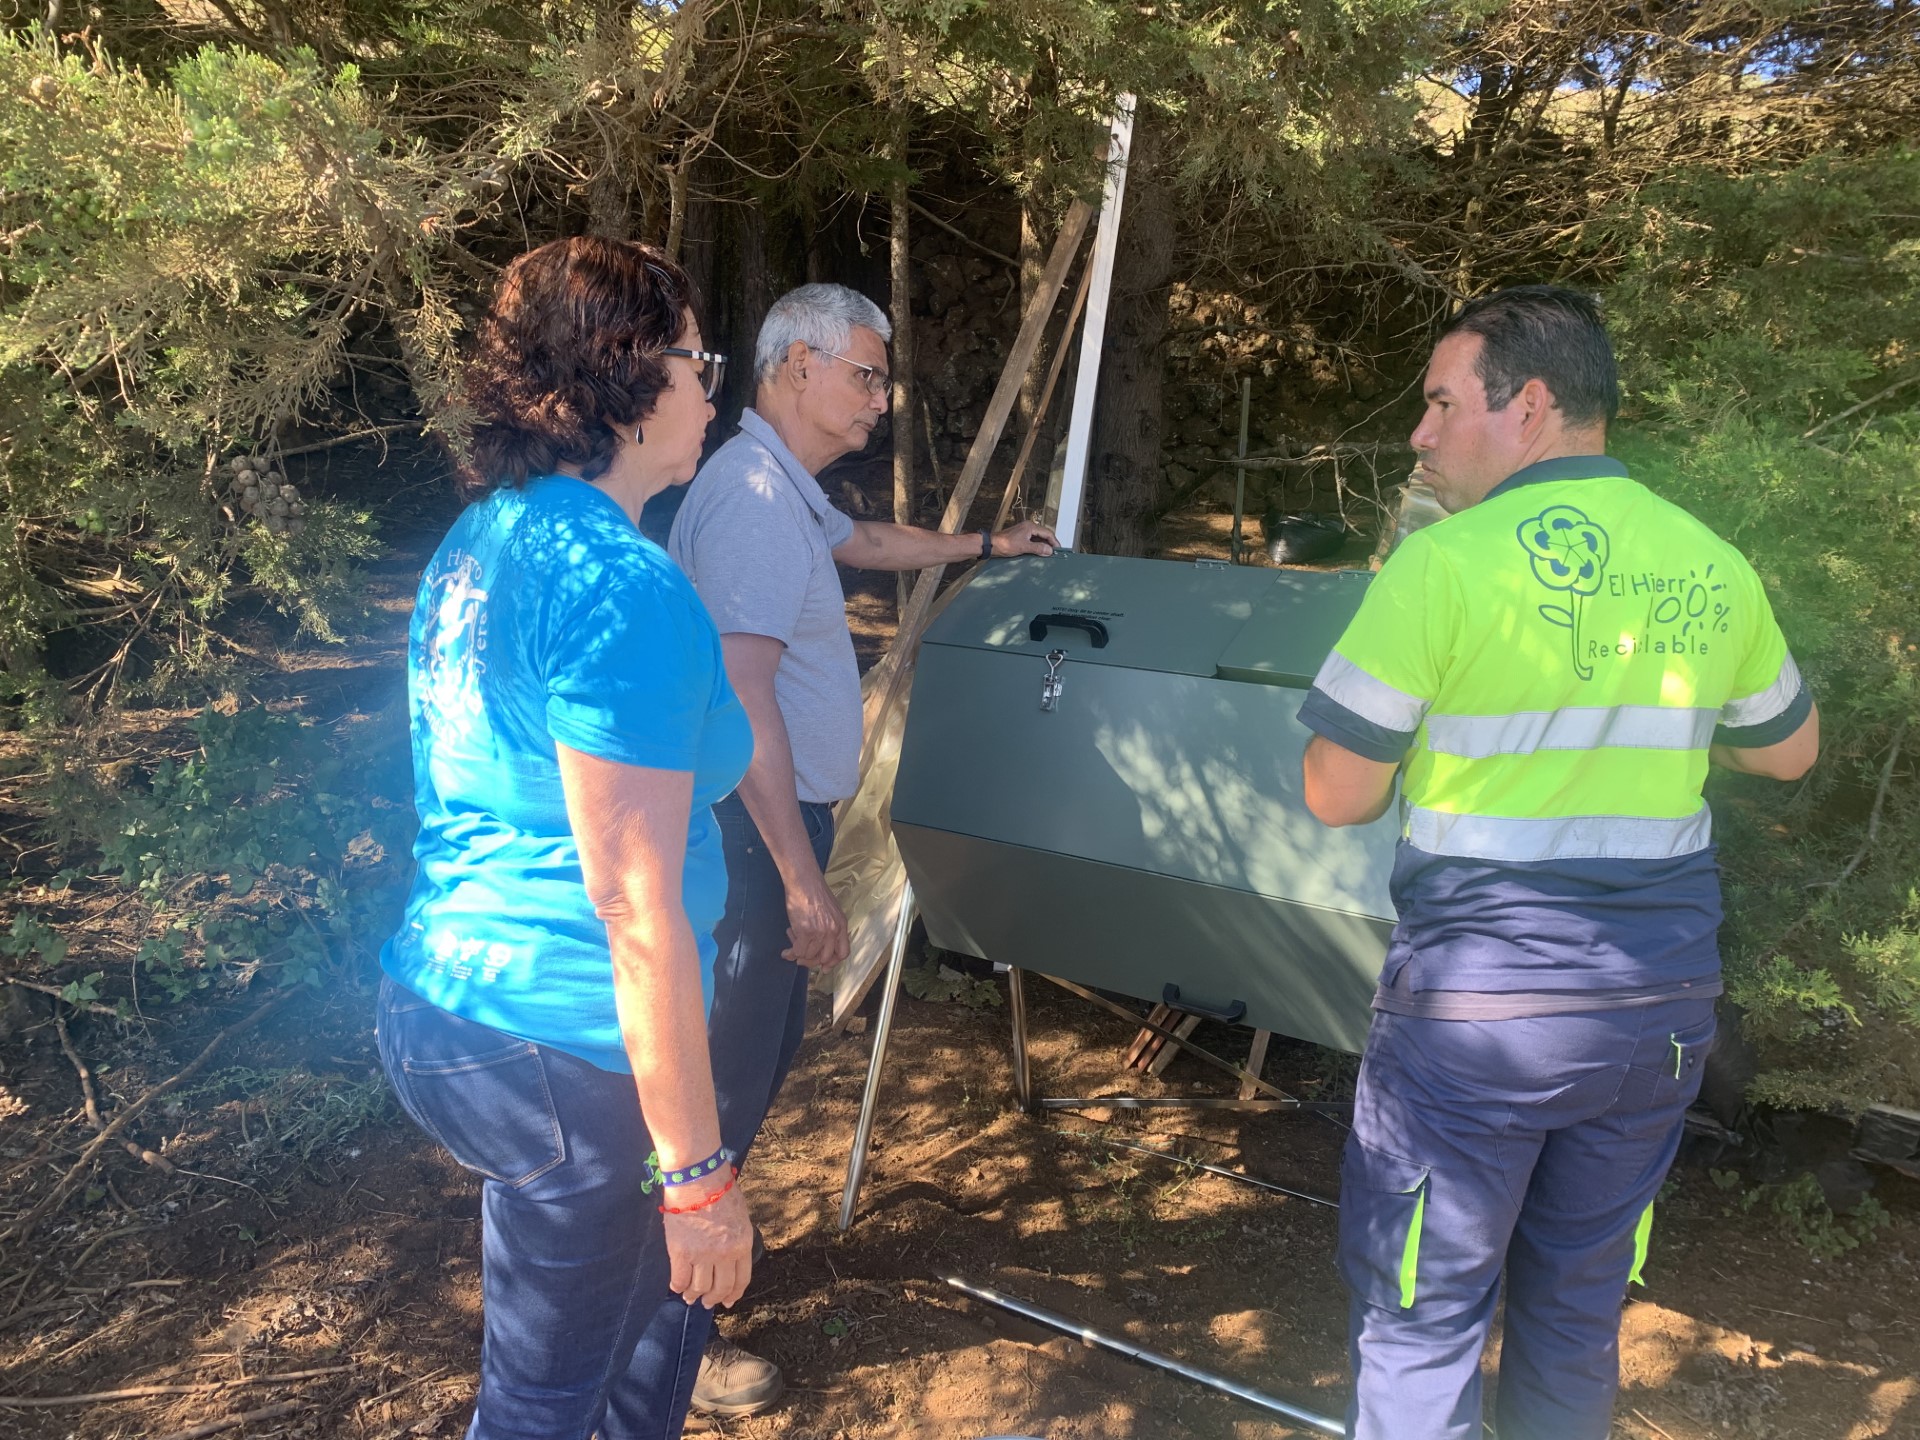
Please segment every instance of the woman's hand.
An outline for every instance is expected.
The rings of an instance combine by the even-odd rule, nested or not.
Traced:
[[[670,1288],[689,1304],[730,1307],[743,1295],[751,1275],[752,1223],[737,1182],[732,1187],[714,1204],[682,1213],[662,1213],[670,1264]],[[665,1203],[677,1207],[694,1206],[718,1186],[673,1186]]]

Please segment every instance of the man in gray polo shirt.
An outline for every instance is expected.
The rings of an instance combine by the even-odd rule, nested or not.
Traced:
[[[755,345],[756,398],[735,435],[700,469],[673,524],[668,550],[694,582],[721,634],[728,674],[750,717],[756,745],[752,764],[735,794],[715,807],[725,844],[729,889],[718,945],[709,1036],[724,1146],[744,1158],[788,1071],[803,1032],[808,970],[831,968],[848,954],[847,921],[823,879],[833,835],[832,805],[856,790],[862,719],[860,681],[836,563],[899,572],[990,556],[1052,553],[1054,532],[1035,522],[955,535],[877,521],[855,521],[832,506],[814,477],[836,459],[863,449],[888,404],[890,323],[878,305],[846,287],[813,283],[783,296],[769,311]],[[776,1367],[718,1338],[710,1346],[694,1391],[693,1408],[726,1417],[770,1408],[783,1387]]]

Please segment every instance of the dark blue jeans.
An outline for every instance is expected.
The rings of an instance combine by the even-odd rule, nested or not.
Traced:
[[[1654,1198],[1676,1153],[1686,1108],[1697,1094],[1715,1023],[1713,999],[1687,997],[1603,1012],[1478,1022],[1373,1015],[1342,1175],[1339,1260],[1351,1292],[1350,1352],[1357,1386],[1347,1432],[1361,1440],[1478,1440],[1482,1433],[1480,1362],[1504,1268],[1506,1301],[1496,1421],[1501,1440],[1606,1440],[1617,1385],[1619,1310],[1644,1251]]]
[[[712,1313],[671,1293],[658,1192],[642,1194],[646,1157],[655,1149],[642,1118],[632,1078],[459,1018],[383,977],[377,1024],[380,1059],[404,1109],[429,1135],[483,1180],[483,1340],[480,1387],[468,1440],[672,1440],[680,1435]]]
[[[714,973],[714,998],[709,1017],[710,1052],[723,1144],[744,1160],[787,1075],[803,1036],[810,971],[781,956],[789,944],[784,885],[764,842],[741,800],[734,794],[713,807],[721,830],[728,875],[728,891],[724,915],[715,932],[718,953]],[[802,802],[800,808],[816,858],[824,869],[832,847],[834,828],[830,804]]]

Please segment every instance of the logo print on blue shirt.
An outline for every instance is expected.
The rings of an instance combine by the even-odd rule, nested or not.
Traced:
[[[487,591],[481,584],[480,561],[463,551],[449,552],[444,569],[431,579],[424,639],[423,699],[432,725],[466,727],[481,711],[479,680],[485,669]]]

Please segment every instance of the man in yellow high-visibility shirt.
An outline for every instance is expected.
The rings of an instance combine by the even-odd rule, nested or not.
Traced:
[[[1351,1292],[1350,1348],[1357,1382],[1348,1433],[1366,1440],[1478,1440],[1482,1426],[1479,1369],[1504,1265],[1507,1291],[1496,1421],[1501,1440],[1605,1440],[1617,1384],[1619,1305],[1644,1261],[1655,1195],[1671,1162],[1714,1035],[1721,895],[1702,786],[1709,763],[1790,781],[1818,755],[1818,716],[1750,564],[1702,524],[1637,483],[1604,449],[1619,398],[1614,358],[1596,305],[1560,287],[1525,285],[1473,301],[1445,329],[1425,375],[1426,411],[1411,441],[1448,518],[1413,534],[1384,566],[1304,704],[1306,803],[1328,825],[1360,824],[1385,814],[1400,774],[1403,827],[1392,883],[1398,919],[1380,980],[1343,1170],[1340,1261]]]

